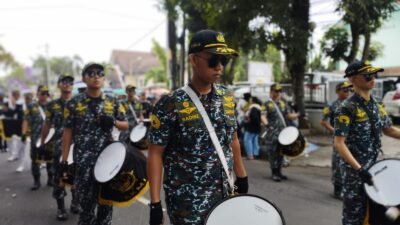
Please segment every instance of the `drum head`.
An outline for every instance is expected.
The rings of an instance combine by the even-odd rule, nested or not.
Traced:
[[[368,170],[371,174],[373,178],[374,186],[370,186],[364,183],[364,187],[367,194],[373,201],[379,204],[389,206],[395,206],[400,204],[400,178],[399,174],[400,168],[400,160],[396,159],[386,159],[377,162],[372,166]]]
[[[130,134],[130,140],[133,142],[138,142],[145,137],[147,130],[147,128],[142,124],[138,124],[137,126],[133,128]]]
[[[282,130],[279,135],[278,138],[279,143],[283,145],[289,145],[296,141],[299,135],[299,130],[295,127],[289,126],[291,127],[287,127]]]
[[[126,151],[125,146],[120,142],[114,142],[106,147],[99,156],[96,162],[94,169],[94,176],[97,181],[101,183],[107,182],[113,178],[120,170],[123,165],[126,155]]]
[[[205,225],[222,225],[220,224],[239,225],[247,224],[256,225],[284,225],[285,223],[283,218],[280,212],[273,204],[266,200],[258,196],[245,194],[247,195],[239,195],[228,198],[224,200],[214,207],[208,215],[205,221]]]

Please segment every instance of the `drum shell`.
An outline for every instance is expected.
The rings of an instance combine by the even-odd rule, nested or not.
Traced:
[[[151,122],[149,121],[144,121],[144,125],[147,129],[145,136],[139,141],[137,142],[132,142],[129,138],[129,143],[137,148],[141,150],[147,150],[149,145],[149,143],[147,139],[149,130],[151,125]]]
[[[123,207],[129,206],[133,202],[147,191],[148,187],[148,183],[146,169],[146,159],[144,155],[139,151],[135,150],[130,146],[125,146],[126,154],[125,159],[122,166],[120,170],[112,179],[107,182],[103,183],[98,183],[99,187],[99,203],[103,205],[109,205]]]

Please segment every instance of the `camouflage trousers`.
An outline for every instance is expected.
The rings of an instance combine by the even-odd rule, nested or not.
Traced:
[[[75,181],[76,189],[75,193],[77,202],[78,201],[81,208],[81,212],[79,218],[78,225],[111,225],[113,209],[112,206],[100,205],[98,204],[99,186],[97,182],[94,178],[93,171],[93,166],[87,166],[77,165],[76,168]],[[97,213],[95,213],[96,207],[97,209]]]
[[[357,171],[353,169],[347,164],[342,161],[341,163],[343,170],[343,201],[342,224],[345,225],[363,225],[364,220],[367,212],[367,204],[368,198],[365,193],[361,179],[359,176]]]
[[[271,169],[279,169],[282,167],[283,161],[283,156],[279,150],[278,147],[278,141],[277,139],[270,142],[267,142],[267,150]]]
[[[339,192],[334,194],[336,194],[341,195],[342,183],[343,183],[342,179],[342,175],[340,161],[342,160],[341,157],[334,147],[333,150],[331,160],[331,173],[332,171],[331,181],[335,188],[336,189],[334,190]]]

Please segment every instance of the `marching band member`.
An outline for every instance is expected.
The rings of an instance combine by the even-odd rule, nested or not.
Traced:
[[[163,217],[160,194],[161,182],[163,179],[168,214],[172,224],[184,224],[199,225],[203,223],[206,216],[217,202],[228,196],[229,192],[228,180],[207,129],[198,110],[185,91],[180,89],[170,94],[163,96],[154,107],[151,119],[152,126],[149,134],[148,173],[151,200],[150,209],[150,225],[162,224]],[[231,57],[238,54],[232,49],[228,48],[221,33],[210,30],[203,30],[196,33],[191,40],[189,47],[189,58],[193,73],[192,79],[189,85],[197,94],[209,117],[214,128],[229,166],[229,170],[234,170],[237,177],[236,184],[239,193],[247,193],[248,187],[247,175],[242,161],[240,147],[236,133],[237,127],[235,116],[233,95],[223,87],[215,83]],[[164,180],[162,177],[164,167]]]
[[[49,132],[50,128],[54,127],[55,131],[53,138],[55,140],[53,152],[53,170],[55,174],[53,182],[53,192],[52,196],[56,199],[57,205],[57,211],[56,218],[59,220],[65,220],[68,218],[66,213],[64,199],[67,194],[65,190],[64,184],[60,184],[60,179],[61,179],[59,171],[61,170],[60,164],[61,148],[61,144],[63,132],[63,115],[64,109],[67,103],[72,97],[72,90],[74,79],[71,75],[60,75],[57,83],[60,90],[61,94],[60,98],[54,100],[48,103],[46,110],[46,120],[44,125],[42,129],[41,140],[41,144],[42,146]],[[75,200],[74,193],[74,189],[70,189],[72,193],[71,212],[75,214],[79,213],[79,208]]]
[[[335,137],[334,141],[335,147],[343,159],[341,162],[343,174],[343,206],[342,225],[362,225],[367,217],[367,197],[363,187],[363,182],[373,186],[372,176],[368,171],[369,167],[374,164],[381,149],[381,138],[382,132],[387,135],[394,138],[400,139],[400,129],[394,127],[382,104],[381,104],[370,93],[375,85],[375,80],[378,76],[377,72],[382,72],[383,68],[377,68],[366,62],[356,61],[348,66],[345,71],[345,75],[353,85],[355,93],[343,102],[337,110],[335,114],[335,120],[334,124],[335,132]]]
[[[265,103],[265,107],[267,120],[267,132],[266,139],[269,156],[270,167],[272,172],[272,181],[278,182],[288,179],[287,176],[283,175],[281,171],[283,163],[284,157],[281,152],[278,148],[278,138],[279,134],[286,126],[286,120],[294,120],[298,118],[299,114],[297,113],[289,113],[287,103],[281,99],[281,95],[282,87],[280,84],[273,84],[270,88],[270,99]]]
[[[125,117],[125,110],[123,106],[113,98],[102,93],[101,89],[105,82],[105,73],[104,68],[101,64],[95,63],[89,63],[83,68],[82,75],[82,80],[87,84],[87,91],[77,95],[68,102],[64,110],[64,130],[62,144],[62,161],[61,163],[63,176],[66,176],[68,162],[66,162],[72,140],[74,144],[74,161],[76,166],[75,179],[75,187],[76,185],[75,197],[79,203],[81,210],[79,217],[78,225],[87,225],[91,224],[106,225],[110,225],[112,220],[112,206],[98,204],[99,187],[94,178],[93,170],[98,156],[101,152],[112,140],[112,130],[114,126],[121,130],[128,130],[128,123]],[[97,207],[97,214],[95,211]]]
[[[127,85],[125,90],[127,95],[127,99],[122,101],[121,102],[121,103],[125,109],[126,113],[126,115],[129,125],[129,129],[126,131],[121,132],[119,140],[126,143],[129,143],[130,133],[131,130],[141,121],[143,121],[142,110],[142,105],[136,98],[136,87],[132,85]]]
[[[348,82],[341,82],[336,85],[336,93],[338,97],[331,105],[327,106],[323,109],[323,117],[321,121],[321,125],[326,128],[329,132],[334,133],[334,114],[336,110],[344,100],[348,98],[351,90],[352,85]],[[332,173],[331,180],[334,187],[333,196],[338,199],[341,199],[342,185],[342,176],[340,170],[340,160],[341,160],[340,156],[333,146],[331,161],[331,169]]]
[[[43,159],[47,163],[46,170],[47,168],[48,180],[47,185],[51,187],[53,178],[52,167],[52,154],[49,150],[45,150],[43,146],[39,148],[35,145],[41,136],[41,132],[45,119],[45,112],[46,108],[47,100],[49,96],[49,90],[47,86],[43,85],[39,85],[37,89],[37,95],[38,101],[34,102],[27,106],[27,108],[24,113],[24,118],[22,126],[22,140],[25,144],[28,134],[28,130],[30,130],[31,148],[31,167],[32,173],[34,180],[34,184],[31,188],[31,190],[35,190],[39,189],[41,185],[40,178],[40,165]]]

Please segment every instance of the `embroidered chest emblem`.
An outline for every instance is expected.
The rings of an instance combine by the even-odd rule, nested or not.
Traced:
[[[110,101],[105,101],[104,106],[104,112],[107,114],[112,114],[113,112],[113,103]]]
[[[183,109],[182,109],[178,112],[185,114],[190,114],[197,109],[195,108],[197,107],[190,107],[189,101],[188,103],[187,101],[182,103]]]

